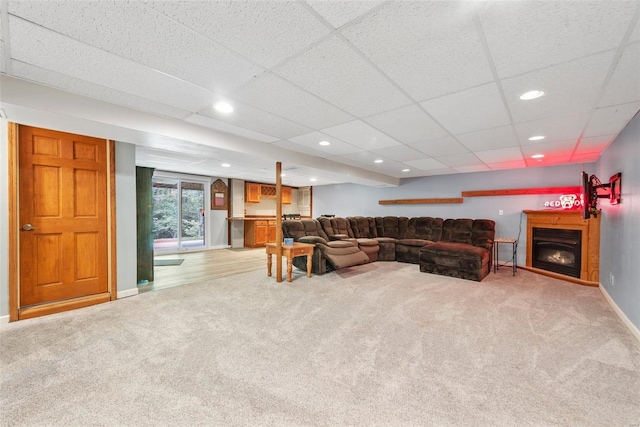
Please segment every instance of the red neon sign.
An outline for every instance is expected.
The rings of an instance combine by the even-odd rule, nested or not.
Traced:
[[[558,198],[558,200],[544,201],[544,207],[549,208],[561,208],[567,210],[575,209],[579,209],[582,205],[582,198],[574,194],[567,195],[563,195]]]

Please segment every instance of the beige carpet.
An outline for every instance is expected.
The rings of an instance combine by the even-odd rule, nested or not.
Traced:
[[[640,345],[622,325],[597,288],[583,287],[520,270],[514,279],[509,269],[490,275],[481,283],[420,273],[416,265],[380,262],[308,279],[298,270],[292,283],[277,283],[260,271],[158,291],[76,311],[14,323],[0,329],[0,424],[4,426],[56,425],[73,426],[310,425],[631,426],[640,424]]]

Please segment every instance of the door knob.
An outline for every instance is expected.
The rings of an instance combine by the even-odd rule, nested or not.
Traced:
[[[36,230],[35,229],[35,227],[30,224],[26,224],[22,226],[22,229],[26,231]]]

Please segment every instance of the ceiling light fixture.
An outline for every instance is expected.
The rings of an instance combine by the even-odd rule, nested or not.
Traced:
[[[537,135],[528,138],[529,141],[535,141],[542,140],[546,138],[546,136],[541,135]]]
[[[227,168],[231,166],[229,163],[222,163],[221,166]]]
[[[546,94],[545,93],[544,91],[537,90],[533,90],[525,93],[520,96],[521,101],[522,100],[532,100],[540,97]]]
[[[315,178],[310,178],[310,181],[314,182],[318,180]]]
[[[535,154],[531,156],[531,158],[536,159],[540,159],[544,158],[544,154]]]
[[[402,172],[408,172],[411,170],[407,168],[408,169],[402,169]]]
[[[225,102],[219,102],[214,105],[215,110],[219,112],[227,114],[233,112],[234,110],[232,106],[229,103]]]
[[[324,140],[322,141],[321,142],[320,140],[319,145],[323,146],[327,146],[331,144],[329,141]]]
[[[383,160],[381,159],[378,159],[374,160],[374,163],[383,163]]]
[[[281,177],[285,177],[287,175],[285,173],[281,173],[280,175]]]

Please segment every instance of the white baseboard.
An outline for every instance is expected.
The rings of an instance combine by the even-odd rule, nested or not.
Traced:
[[[0,316],[0,327],[2,327],[2,325],[5,325],[9,323],[9,315],[4,315],[6,316]]]
[[[603,285],[600,283],[599,287],[605,298],[610,305],[626,327],[627,327],[633,336],[640,342],[640,331],[629,319],[610,296]]]
[[[117,294],[117,298],[119,299],[137,295],[139,293],[137,288],[134,288],[123,291],[119,291]]]

